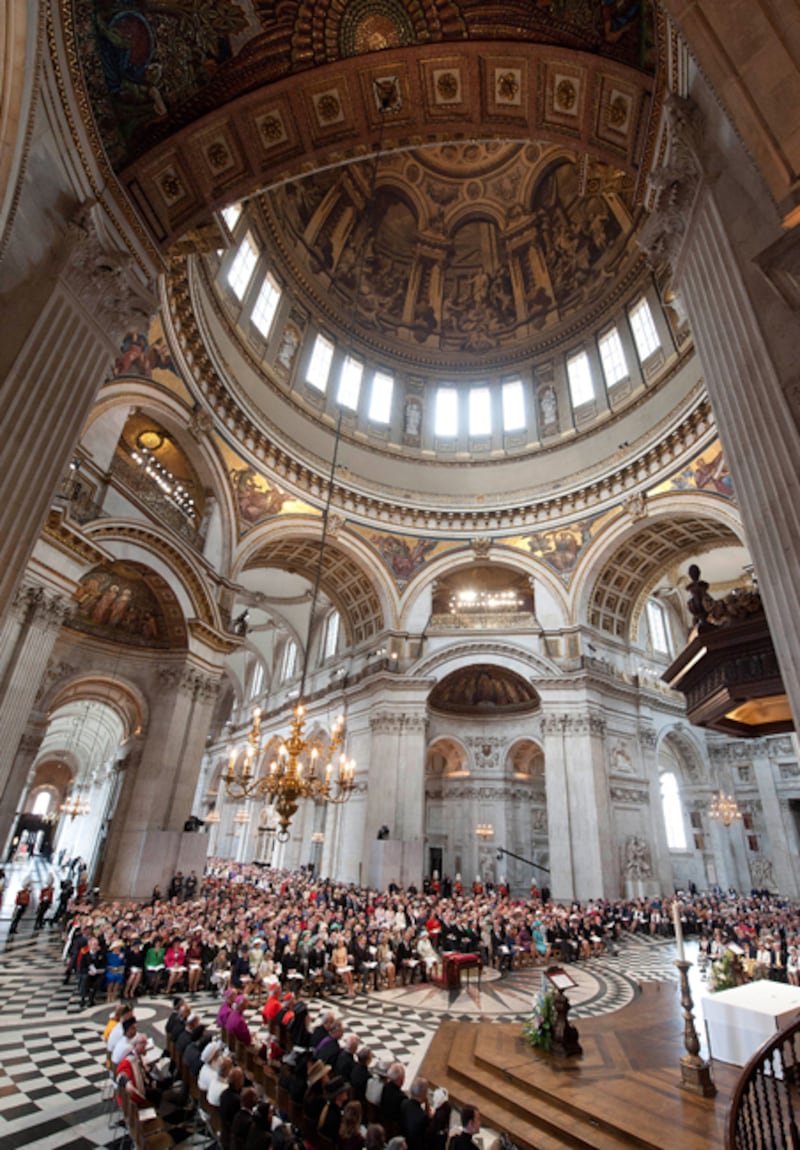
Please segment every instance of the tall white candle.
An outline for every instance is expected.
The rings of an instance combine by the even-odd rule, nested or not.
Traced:
[[[672,912],[674,927],[675,938],[677,946],[679,961],[685,961],[685,954],[683,933],[681,919],[681,904],[676,899],[672,905]]]

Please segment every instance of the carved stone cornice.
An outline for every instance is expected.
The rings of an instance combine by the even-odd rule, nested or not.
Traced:
[[[85,562],[94,566],[107,560],[109,556],[93,544],[87,536],[66,519],[63,509],[50,509],[44,527],[44,535],[58,547],[69,554],[78,558]]]
[[[612,785],[609,791],[612,802],[643,806],[649,802],[649,790],[645,787],[641,787]]]
[[[114,351],[118,348],[127,330],[133,327],[145,330],[158,306],[157,295],[143,281],[136,261],[128,250],[121,250],[116,244],[105,218],[105,209],[95,201],[88,201],[80,206],[69,221],[64,241],[64,265],[61,272],[61,278],[82,307],[103,331]]]
[[[391,734],[422,733],[426,730],[427,720],[424,714],[413,714],[389,712],[378,712],[371,715],[369,721],[372,734]]]
[[[577,714],[561,713],[563,714],[546,714],[542,716],[541,727],[543,735],[566,735],[573,736],[582,735],[605,736],[606,730],[606,719],[597,713]]]
[[[244,641],[244,637],[222,632],[199,619],[190,619],[187,624],[190,634],[195,637],[211,650],[226,655],[231,653],[241,647]]]
[[[426,788],[426,794],[432,797],[442,797],[448,800],[476,800],[482,802],[531,802],[531,789],[523,786],[515,785],[494,786],[465,782],[461,780],[455,781],[452,785],[448,785],[445,777],[439,786],[430,789]]]
[[[186,667],[183,671],[178,686],[180,692],[189,696],[194,700],[203,703],[211,701],[218,696],[221,686],[221,677],[207,674],[193,667]]]
[[[651,266],[659,273],[669,268],[674,272],[677,267],[689,227],[691,216],[703,174],[703,126],[701,114],[692,101],[671,93],[663,103],[669,142],[667,163],[652,172],[649,181],[651,192],[651,212],[637,238],[638,245],[645,253]]]

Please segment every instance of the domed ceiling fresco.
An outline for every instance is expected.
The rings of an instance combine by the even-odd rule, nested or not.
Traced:
[[[455,355],[484,361],[499,352],[506,361],[552,341],[572,325],[594,319],[598,305],[611,306],[642,262],[634,241],[636,213],[632,205],[634,178],[606,164],[586,161],[558,146],[475,141],[383,155],[376,161],[300,179],[261,196],[261,210],[278,259],[293,274],[295,293],[307,295],[309,305],[340,327],[356,326],[360,335],[380,351],[445,363]],[[371,171],[377,184],[374,197],[368,196]]]

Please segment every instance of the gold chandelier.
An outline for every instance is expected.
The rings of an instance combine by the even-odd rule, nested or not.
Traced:
[[[743,818],[736,802],[732,795],[724,795],[721,791],[713,796],[709,812],[709,816],[714,819],[721,821],[726,828],[730,827],[734,820]]]
[[[75,794],[71,799],[64,801],[59,808],[61,813],[69,816],[71,820],[78,816],[88,815],[90,811],[89,801]]]
[[[479,823],[476,827],[475,833],[482,841],[486,841],[490,838],[494,836],[494,829],[492,824],[488,823]]]
[[[261,713],[259,707],[255,709],[244,762],[238,766],[236,749],[232,750],[227,772],[224,778],[227,794],[236,800],[260,796],[274,806],[280,826],[277,838],[283,842],[289,838],[288,829],[302,799],[341,804],[349,798],[354,788],[355,762],[341,751],[345,737],[344,715],[337,717],[329,742],[304,735],[305,707],[299,702],[293,709],[289,737],[273,736],[261,747]],[[269,762],[267,773],[259,774],[260,766]]]

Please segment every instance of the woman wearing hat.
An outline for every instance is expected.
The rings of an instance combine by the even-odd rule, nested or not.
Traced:
[[[124,942],[120,939],[114,939],[110,945],[106,959],[106,976],[107,1002],[115,1001],[119,994],[124,980],[126,960],[124,950]]]

